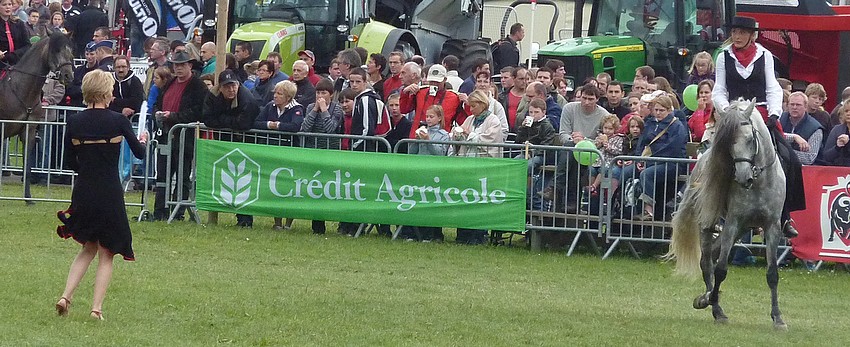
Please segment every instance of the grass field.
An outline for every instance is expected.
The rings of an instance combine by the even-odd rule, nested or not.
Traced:
[[[293,231],[272,231],[270,219],[259,218],[254,229],[236,229],[231,215],[223,215],[221,226],[202,227],[187,223],[132,223],[137,262],[116,261],[115,274],[104,307],[105,322],[92,321],[88,316],[94,267],[87,275],[75,297],[69,318],[56,317],[53,306],[62,290],[70,262],[80,247],[73,241],[56,237],[54,212],[62,206],[44,202],[27,208],[22,202],[0,201],[4,217],[0,223],[0,277],[5,298],[0,310],[0,346],[209,346],[213,345],[296,346],[378,345],[497,346],[536,345],[559,346],[676,346],[715,345],[720,346],[831,345],[850,340],[850,334],[839,317],[847,317],[846,292],[850,278],[846,272],[787,270],[781,272],[780,301],[789,332],[774,332],[769,316],[769,296],[762,268],[732,268],[721,298],[731,323],[715,326],[708,312],[691,309],[691,301],[701,290],[703,284],[671,275],[671,265],[654,260],[635,260],[623,254],[604,261],[588,253],[567,257],[561,252],[534,253],[524,248],[400,242],[371,236],[355,239],[331,233],[323,237],[310,234],[308,222],[297,220]]]

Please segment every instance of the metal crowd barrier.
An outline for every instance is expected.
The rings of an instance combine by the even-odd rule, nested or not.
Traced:
[[[201,222],[196,208],[194,194],[195,160],[194,162],[195,149],[194,142],[196,138],[212,139],[226,141],[283,146],[291,146],[328,149],[342,149],[346,141],[350,144],[356,141],[363,141],[358,150],[370,152],[389,152],[391,147],[388,141],[383,137],[313,133],[293,133],[265,130],[252,130],[244,132],[233,131],[229,129],[217,129],[209,128],[201,123],[177,124],[171,128],[167,135],[169,139],[178,139],[177,147],[172,147],[173,141],[159,144],[157,148],[165,163],[164,171],[171,174],[164,175],[164,182],[157,182],[157,186],[163,188],[167,193],[165,197],[165,206],[169,209],[168,224],[179,217],[184,211],[188,211],[192,219],[197,223]],[[357,235],[364,231],[365,226],[361,225]],[[176,187],[189,187],[180,190]]]
[[[602,154],[597,150],[557,146],[540,146],[508,143],[496,144],[471,143],[463,141],[436,141],[412,139],[402,139],[392,149],[392,153],[407,153],[412,145],[426,144],[447,145],[447,155],[457,155],[460,146],[474,147],[489,156],[525,160],[529,163],[527,187],[526,228],[532,249],[537,250],[544,246],[547,238],[557,233],[574,232],[566,255],[572,254],[583,236],[594,250],[604,258],[608,257],[621,245],[626,245],[634,256],[640,257],[632,242],[670,243],[671,219],[683,192],[695,160],[690,159],[619,156],[611,161],[612,165],[598,167],[594,159]],[[236,132],[225,129],[210,129],[199,123],[176,125],[169,133],[170,139],[179,134],[179,151],[172,151],[171,145],[159,145],[160,152],[184,158],[194,148],[187,143],[197,137],[229,141],[317,148],[342,149],[342,139],[369,141],[373,143],[363,149],[374,152],[389,152],[390,145],[384,138],[333,134],[293,133],[259,130]],[[167,176],[165,183],[170,193],[166,204],[171,210],[170,223],[178,209],[187,209],[194,214],[195,221],[200,222],[195,209],[193,187],[186,196],[178,187],[183,185],[184,176],[192,179],[195,174],[185,175],[184,170],[194,170],[192,160],[169,160],[167,171],[172,172],[171,163],[178,163],[174,177]],[[739,246],[749,248],[765,248],[756,235],[746,235]],[[655,201],[651,216],[643,216],[644,204],[648,197]],[[369,231],[374,225],[363,223],[358,230],[357,236]],[[609,245],[602,255],[597,240],[605,240]],[[786,241],[781,246],[783,258],[791,248]],[[642,171],[629,169],[641,162],[646,169]],[[397,228],[392,238],[399,237]],[[507,233],[493,230],[493,234]]]
[[[633,257],[641,257],[631,242],[669,243],[672,230],[672,216],[683,196],[684,191],[696,160],[692,159],[644,157],[630,156],[618,156],[612,161],[612,165],[605,170],[605,182],[608,188],[605,197],[605,210],[604,217],[606,240],[610,245],[602,259],[609,257],[621,243],[625,243]],[[749,249],[767,247],[755,233],[751,231],[744,234],[737,246]],[[779,247],[782,251],[779,260],[783,260],[790,250],[789,244],[784,237]],[[654,201],[651,218],[644,213],[648,201]],[[633,170],[640,163],[644,163],[644,171]]]
[[[0,180],[0,200],[17,200],[66,203],[70,203],[70,193],[64,189],[60,190],[55,189],[55,185],[69,185],[73,188],[77,176],[68,166],[66,162],[66,119],[71,115],[83,110],[85,108],[58,106],[44,106],[45,113],[36,121],[12,121],[4,120],[0,121],[0,138],[2,138],[2,152],[0,152],[0,165],[4,176],[21,175],[20,181],[29,180],[33,185],[44,184],[46,188],[43,195],[33,194],[33,198],[26,198],[23,184],[20,192],[13,192],[17,186],[10,184],[16,178]],[[29,149],[24,146],[22,140],[26,135],[16,136],[6,139],[5,128],[1,125],[24,125],[24,133],[36,126],[36,143],[34,155],[29,156]],[[139,215],[140,220],[146,213],[147,190],[144,190],[140,202],[125,202],[126,206],[140,207],[141,211]],[[29,157],[31,168],[30,174],[24,171],[24,157]],[[147,163],[153,156],[148,156],[143,163]],[[121,154],[123,163],[123,156],[129,155],[122,150]],[[6,191],[4,185],[12,188]],[[39,189],[33,192],[43,191]]]

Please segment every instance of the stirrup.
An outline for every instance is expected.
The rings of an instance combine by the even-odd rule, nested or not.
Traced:
[[[795,227],[792,224],[792,220],[789,219],[784,222],[783,225],[782,231],[784,236],[789,239],[797,237],[799,234]]]

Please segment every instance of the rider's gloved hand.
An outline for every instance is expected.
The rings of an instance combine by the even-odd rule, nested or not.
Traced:
[[[779,121],[779,116],[775,114],[773,114],[768,117],[767,127],[770,128],[776,128]]]

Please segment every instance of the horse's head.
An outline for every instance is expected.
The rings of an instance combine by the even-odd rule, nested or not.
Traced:
[[[73,54],[68,36],[61,33],[57,32],[50,35],[47,51],[47,62],[49,69],[63,85],[67,85],[71,83],[73,79]]]
[[[750,189],[760,174],[764,167],[759,165],[759,155],[762,147],[769,144],[761,142],[758,133],[758,126],[761,119],[750,116],[754,113],[755,102],[750,102],[739,101],[732,104],[726,112],[723,124],[717,128],[720,133],[723,126],[723,140],[732,142],[729,151],[734,164],[733,174],[736,182],[745,189]]]

